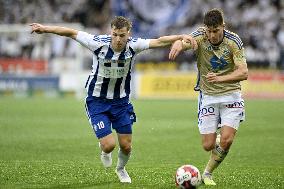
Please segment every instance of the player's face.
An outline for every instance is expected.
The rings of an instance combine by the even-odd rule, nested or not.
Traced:
[[[223,34],[224,29],[224,25],[220,25],[217,27],[212,27],[212,26],[210,27],[206,26],[206,34],[210,43],[214,45],[218,45],[222,42],[224,33]]]
[[[126,27],[120,28],[122,29],[118,29],[114,27],[112,28],[111,29],[111,36],[112,40],[111,45],[112,43],[112,49],[113,47],[114,51],[122,51],[125,47],[128,39],[130,35],[130,32],[126,30],[128,29]]]

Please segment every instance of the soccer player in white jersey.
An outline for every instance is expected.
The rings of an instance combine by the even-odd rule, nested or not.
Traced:
[[[130,32],[132,25],[130,21],[124,17],[118,16],[113,19],[111,23],[111,35],[94,35],[68,28],[56,26],[45,26],[37,23],[29,24],[32,28],[32,32],[41,33],[51,33],[72,38],[88,48],[93,54],[93,61],[92,72],[89,76],[86,83],[87,94],[85,106],[89,121],[99,141],[99,145],[101,149],[101,161],[105,167],[111,167],[112,163],[111,153],[114,149],[116,145],[116,141],[112,132],[112,128],[116,131],[119,145],[118,160],[115,171],[121,182],[127,183],[131,183],[131,179],[125,169],[131,153],[132,131],[132,125],[136,118],[132,105],[129,101],[131,73],[135,56],[142,51],[152,48],[165,47],[171,45],[174,41],[179,40],[184,38],[194,44],[196,44],[191,36],[181,35],[164,36],[156,39],[148,39],[134,38],[130,37]]]
[[[224,159],[227,155],[241,121],[244,120],[244,102],[241,96],[241,90],[240,81],[246,80],[248,76],[248,72],[243,45],[239,36],[225,29],[223,13],[220,9],[212,9],[205,14],[204,21],[204,27],[199,28],[190,34],[196,41],[198,46],[195,52],[197,56],[198,80],[195,89],[200,91],[198,109],[198,123],[199,129],[202,139],[203,148],[207,151],[211,151],[211,156],[202,176],[203,182],[207,185],[216,185],[212,178],[212,172]],[[179,40],[173,44],[172,48],[169,55],[170,59],[174,59],[182,50],[192,49],[191,44]],[[220,135],[221,138],[217,137],[216,132],[219,124],[221,126]]]

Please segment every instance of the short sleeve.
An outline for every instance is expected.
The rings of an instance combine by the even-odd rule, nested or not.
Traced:
[[[230,44],[233,55],[233,59],[235,63],[236,62],[246,63],[245,52],[242,41],[241,40],[238,35],[235,34],[234,37],[230,37],[231,40],[232,38],[231,43],[232,44]],[[226,35],[228,35],[227,33]]]
[[[233,60],[236,64],[236,62],[241,63],[246,63],[245,52],[242,41],[238,35],[234,33],[227,30],[224,30],[224,37],[226,37],[228,39],[227,42],[230,48],[231,53],[232,52]]]
[[[149,49],[150,39],[134,38],[130,38],[130,39],[129,43],[131,48],[136,52],[137,52],[137,53],[142,51],[145,50]]]
[[[93,51],[100,47],[101,46],[101,42],[99,36],[95,36],[87,33],[85,32],[79,31],[77,35],[76,40],[77,41],[81,44],[86,47],[90,50]]]
[[[205,34],[205,28],[203,27],[201,27],[191,33],[190,34],[196,41],[198,45],[203,41]]]
[[[234,47],[233,50],[233,58],[234,62],[239,62],[246,63],[245,53],[244,48],[239,49],[238,47]]]

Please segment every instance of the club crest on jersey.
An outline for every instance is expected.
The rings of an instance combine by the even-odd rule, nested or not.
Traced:
[[[210,45],[206,47],[206,50],[209,51],[213,51],[213,47]]]
[[[231,52],[227,49],[224,49],[223,52],[223,56],[228,56],[230,53]]]
[[[132,55],[133,54],[129,51],[126,51],[125,53],[125,57],[131,57]]]

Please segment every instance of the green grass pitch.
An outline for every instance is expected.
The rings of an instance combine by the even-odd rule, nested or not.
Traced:
[[[98,142],[85,116],[84,101],[71,98],[59,98],[55,99],[39,98],[15,99],[11,97],[0,97],[0,188],[127,188],[159,188],[163,189],[176,188],[174,182],[174,175],[177,168],[184,164],[192,164],[196,166],[202,171],[209,157],[209,153],[203,151],[197,126],[196,112],[197,102],[192,100],[133,100],[134,107],[139,121],[134,125],[133,142],[133,153],[127,169],[132,179],[132,184],[120,184],[114,172],[117,154],[117,147],[113,154],[114,166],[106,171],[102,166],[99,157]],[[214,176],[217,186],[208,188],[284,188],[284,101],[246,100],[246,120],[241,126],[229,154],[223,163],[215,172]],[[206,188],[203,184],[200,188]]]

